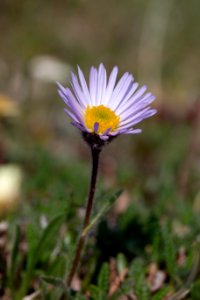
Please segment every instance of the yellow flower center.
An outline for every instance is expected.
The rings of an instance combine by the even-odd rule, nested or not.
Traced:
[[[98,134],[103,133],[108,129],[110,128],[111,131],[115,131],[119,123],[120,119],[120,117],[115,114],[110,108],[104,106],[104,105],[101,105],[97,106],[92,106],[94,107],[87,106],[86,110],[85,111],[85,123],[87,128],[93,131],[94,131],[94,124],[98,122],[99,126],[97,132]]]

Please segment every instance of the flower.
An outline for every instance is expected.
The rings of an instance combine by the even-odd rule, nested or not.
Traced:
[[[87,84],[82,71],[78,66],[78,77],[71,71],[71,89],[68,87],[64,87],[58,82],[58,90],[59,94],[66,104],[65,111],[70,118],[72,124],[83,132],[97,136],[103,141],[106,141],[115,136],[122,134],[136,134],[141,132],[143,130],[134,128],[135,125],[145,119],[154,115],[157,111],[149,106],[154,100],[155,96],[150,93],[146,93],[147,87],[143,86],[138,89],[138,83],[134,82],[133,76],[127,71],[116,84],[118,69],[115,65],[107,81],[107,72],[102,62],[97,69],[92,66],[90,70],[89,79],[89,84]]]

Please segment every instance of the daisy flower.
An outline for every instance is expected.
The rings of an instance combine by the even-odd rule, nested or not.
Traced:
[[[157,111],[149,106],[154,101],[155,96],[148,92],[146,92],[147,88],[145,85],[139,88],[138,89],[139,84],[135,82],[132,74],[126,72],[117,83],[118,67],[114,67],[109,77],[104,66],[101,62],[98,69],[92,66],[90,70],[88,85],[81,69],[78,66],[78,77],[72,71],[70,84],[72,88],[64,87],[58,82],[58,90],[59,94],[67,106],[65,109],[66,114],[70,117],[72,124],[84,133],[98,137],[103,142],[121,134],[139,134],[142,130],[135,127],[138,123],[147,118],[153,116]]]
[[[91,228],[90,218],[92,210],[96,188],[96,183],[97,179],[100,153],[104,145],[115,137],[122,134],[133,134],[140,133],[142,130],[134,127],[143,120],[155,114],[156,110],[151,108],[150,105],[156,97],[147,91],[147,86],[138,87],[138,83],[134,82],[133,76],[127,72],[117,81],[118,68],[115,66],[107,79],[107,71],[102,63],[97,69],[91,66],[88,83],[87,83],[82,71],[78,66],[78,76],[71,72],[71,79],[70,84],[72,88],[64,87],[58,82],[58,92],[66,104],[65,111],[71,120],[71,123],[81,131],[84,138],[91,148],[92,160],[91,178],[87,202],[85,215],[83,223],[83,227],[76,245],[74,256],[68,274],[67,285],[70,289],[71,284],[79,264],[86,239],[87,233]]]

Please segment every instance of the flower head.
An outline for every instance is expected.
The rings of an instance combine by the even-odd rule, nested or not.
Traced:
[[[98,69],[91,67],[89,77],[89,84],[87,84],[83,73],[78,66],[78,77],[71,71],[71,88],[64,87],[58,82],[58,91],[61,97],[67,105],[65,111],[70,118],[72,124],[83,132],[88,135],[97,136],[101,141],[106,141],[117,135],[124,134],[133,134],[140,133],[142,129],[135,129],[135,125],[145,119],[155,114],[156,110],[151,108],[149,105],[154,101],[155,97],[150,93],[146,93],[147,87],[143,86],[138,89],[138,83],[134,82],[133,76],[127,72],[123,75],[117,83],[116,83],[118,71],[118,67],[114,67],[108,79],[106,70],[103,64],[100,64]]]

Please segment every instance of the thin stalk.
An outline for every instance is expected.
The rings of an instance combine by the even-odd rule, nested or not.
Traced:
[[[67,282],[67,286],[70,287],[72,281],[75,274],[80,261],[83,248],[84,247],[87,236],[83,234],[88,225],[89,225],[91,212],[92,211],[94,196],[96,188],[97,174],[98,174],[99,158],[100,150],[96,148],[91,147],[92,161],[92,171],[90,185],[87,203],[86,211],[82,229],[81,232],[76,248],[75,253],[70,270],[68,275]]]

